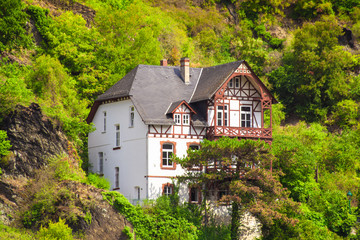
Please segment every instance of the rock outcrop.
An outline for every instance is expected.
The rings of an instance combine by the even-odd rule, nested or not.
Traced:
[[[34,194],[41,189],[42,184],[46,185],[39,176],[43,176],[49,173],[48,159],[60,155],[67,157],[72,168],[81,168],[72,161],[76,161],[73,156],[74,149],[70,146],[65,135],[57,125],[48,118],[42,114],[40,106],[34,103],[27,107],[19,106],[3,120],[0,129],[5,130],[12,145],[10,155],[4,158],[0,161],[0,165],[3,173],[0,177],[0,222],[7,225],[21,225],[21,213],[31,208]],[[47,216],[49,220],[56,221],[59,217],[70,216],[75,216],[75,220],[66,223],[75,231],[84,234],[85,239],[93,240],[97,239],[116,240],[129,239],[123,232],[125,226],[131,227],[131,224],[110,205],[107,201],[103,199],[102,192],[105,191],[83,183],[68,180],[60,181],[54,179],[55,187],[55,192],[61,190],[67,192],[66,197],[56,199],[55,214],[51,216]]]
[[[32,103],[29,107],[17,106],[16,110],[7,116],[0,127],[1,130],[5,130],[12,146],[10,150],[12,154],[3,160],[0,166],[7,175],[33,177],[36,169],[38,169],[46,165],[48,158],[61,154],[67,153],[68,145],[66,136],[62,133],[60,128],[55,125],[52,121],[43,115],[38,104]]]

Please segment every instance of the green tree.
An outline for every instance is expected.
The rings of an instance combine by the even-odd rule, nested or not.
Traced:
[[[27,19],[27,14],[23,11],[24,5],[21,0],[2,0],[0,3],[0,52],[15,49],[22,47],[26,47],[30,46],[32,42],[30,35],[28,35],[25,27]]]
[[[286,107],[287,113],[294,113],[303,118],[310,121],[319,120],[324,120],[328,112],[334,105],[345,97],[349,95],[350,90],[348,82],[352,82],[352,77],[348,74],[346,70],[352,67],[356,61],[349,52],[343,51],[342,47],[339,46],[337,37],[341,34],[341,29],[334,18],[324,18],[323,20],[312,23],[305,24],[303,28],[296,31],[295,33],[291,51],[287,52],[283,60],[285,65],[277,69],[269,74],[269,81],[273,86],[274,91],[278,94]]]
[[[296,214],[298,208],[295,202],[288,198],[289,193],[281,185],[276,174],[271,172],[267,169],[273,157],[269,152],[269,145],[263,141],[243,140],[232,139],[227,137],[223,137],[215,141],[204,140],[201,144],[200,150],[195,151],[189,150],[186,158],[176,160],[184,167],[198,166],[200,165],[206,169],[205,172],[193,171],[189,171],[183,176],[179,177],[180,181],[194,184],[209,186],[210,183],[229,189],[229,194],[222,197],[221,201],[232,201],[232,239],[238,239],[239,218],[242,211],[248,210],[260,219],[263,224],[265,229],[271,229],[272,226],[277,225],[283,226],[289,230],[288,234],[293,233],[293,227],[297,221],[293,218]]]

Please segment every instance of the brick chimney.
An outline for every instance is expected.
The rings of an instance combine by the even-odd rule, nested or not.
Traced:
[[[180,62],[180,66],[181,76],[185,84],[189,84],[190,83],[190,79],[189,66],[190,62],[189,58],[185,57],[183,58],[181,58]]]
[[[163,59],[161,60],[160,61],[160,66],[167,66],[167,59]]]

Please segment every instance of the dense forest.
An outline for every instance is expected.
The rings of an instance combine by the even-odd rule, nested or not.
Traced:
[[[360,198],[360,108],[360,43],[360,1],[353,0],[160,0],[1,0],[0,5],[0,121],[18,105],[28,106],[32,102],[38,103],[44,113],[63,129],[79,153],[83,170],[87,170],[87,133],[93,129],[85,120],[92,104],[96,97],[122,78],[128,72],[139,64],[159,65],[160,59],[167,59],[170,65],[179,65],[180,57],[190,57],[192,67],[210,66],[245,59],[253,70],[272,92],[279,102],[273,106],[273,141],[270,153],[273,157],[273,176],[284,188],[296,211],[284,208],[278,211],[288,218],[271,219],[263,222],[264,239],[360,239],[360,231],[357,235]],[[181,239],[231,239],[231,228],[213,223],[206,226],[202,224],[200,207],[176,205],[176,199],[160,199],[150,207],[144,209],[128,205],[121,195],[109,192],[104,195],[110,203],[119,206],[121,201],[125,206],[119,211],[134,223],[134,230],[141,239],[172,239],[182,233]],[[10,232],[9,238],[27,239],[44,238],[52,231],[56,235],[57,229],[61,229],[65,239],[72,239],[72,231],[61,218],[56,224],[40,216],[32,219],[23,214],[23,226],[18,228],[32,228],[33,232],[11,228],[0,223],[0,230]],[[4,131],[0,131],[0,168],[4,164],[11,145]],[[102,180],[86,180],[85,172],[79,168],[78,176],[69,179],[84,182],[96,182],[105,188]],[[162,229],[160,225],[166,223],[183,228]],[[159,232],[147,232],[145,228],[158,228]],[[349,190],[354,195],[348,200],[347,194]],[[132,230],[126,228],[128,235],[132,236]],[[292,219],[291,225],[286,219]]]

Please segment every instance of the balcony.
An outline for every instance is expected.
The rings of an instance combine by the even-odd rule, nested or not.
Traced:
[[[223,136],[235,137],[244,138],[251,138],[269,140],[271,141],[272,137],[272,129],[270,128],[245,128],[239,127],[219,126],[212,126],[207,128],[207,138],[210,139]]]

